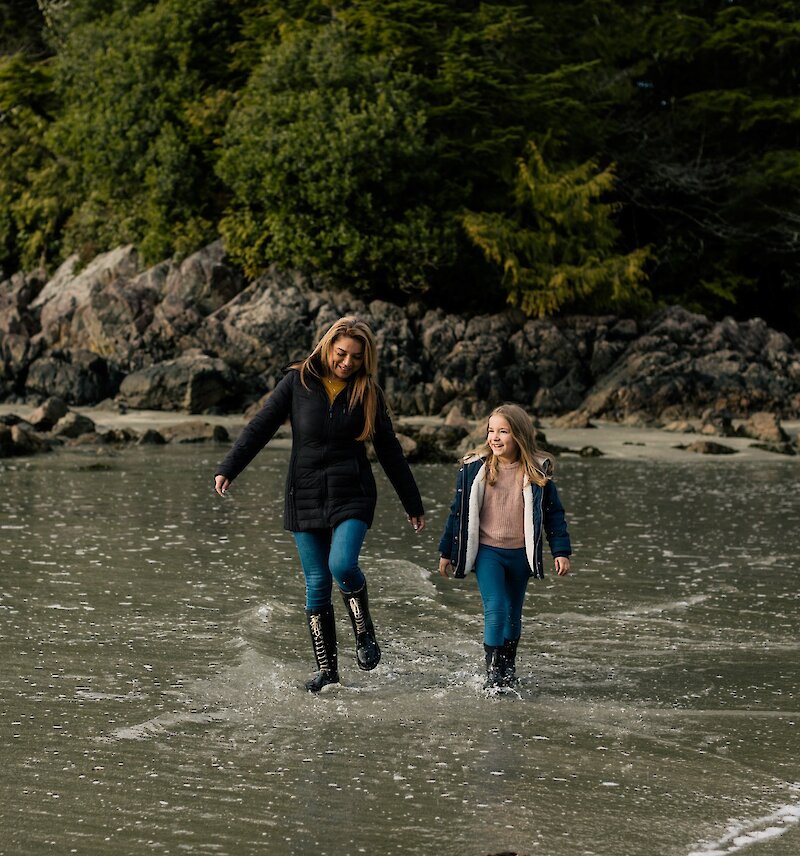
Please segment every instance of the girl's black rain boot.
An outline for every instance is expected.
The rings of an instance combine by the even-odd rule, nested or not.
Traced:
[[[332,604],[320,609],[306,609],[306,615],[311,638],[314,655],[318,671],[312,678],[305,683],[305,688],[310,692],[318,692],[328,685],[339,682],[337,658],[337,649],[334,613]]]
[[[366,581],[359,591],[350,593],[342,591],[342,596],[352,623],[356,644],[356,657],[359,668],[363,670],[373,670],[378,664],[381,657],[381,652],[375,637],[375,630],[370,616],[368,602],[367,586]]]
[[[490,646],[484,643],[486,668],[486,680],[483,686],[485,690],[502,687],[504,674],[502,648],[498,646]]]
[[[512,640],[505,640],[504,644],[501,650],[502,656],[502,665],[503,671],[502,682],[504,686],[510,687],[515,686],[518,682],[516,675],[515,662],[517,649],[519,638]]]

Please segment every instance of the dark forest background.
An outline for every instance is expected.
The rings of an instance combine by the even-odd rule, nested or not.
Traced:
[[[712,316],[759,317],[796,337],[800,336],[800,8],[796,2],[569,2],[456,2],[452,0],[282,0],[273,3],[250,0],[0,0],[0,280],[19,270],[50,269],[76,251],[84,260],[121,243],[135,243],[147,263],[186,255],[222,235],[230,257],[252,278],[272,263],[309,272],[365,295],[404,300],[413,297],[450,309],[494,311],[507,300],[531,315],[644,311],[673,302]]]

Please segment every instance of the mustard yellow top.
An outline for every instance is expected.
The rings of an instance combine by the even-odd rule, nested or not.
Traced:
[[[325,390],[329,399],[330,404],[333,404],[336,397],[346,386],[346,381],[327,377],[322,378]]]

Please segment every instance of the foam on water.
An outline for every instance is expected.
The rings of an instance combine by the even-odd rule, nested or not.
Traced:
[[[800,802],[795,801],[784,805],[764,816],[753,819],[732,821],[723,836],[716,841],[699,844],[686,855],[689,856],[729,856],[747,848],[782,836],[800,822]],[[795,784],[794,789],[799,789]]]
[[[196,712],[188,711],[184,713],[169,713],[160,715],[134,725],[121,727],[114,729],[106,736],[97,738],[100,742],[120,740],[141,740],[161,736],[175,732],[184,726],[191,724],[204,724],[221,721],[227,718],[222,715],[214,712]]]

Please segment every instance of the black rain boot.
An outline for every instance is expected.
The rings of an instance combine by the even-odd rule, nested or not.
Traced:
[[[513,687],[519,682],[516,676],[515,661],[519,638],[512,640],[505,640],[502,650],[502,665],[503,669],[502,682],[503,686]]]
[[[335,623],[333,607],[329,605],[320,609],[306,609],[306,615],[311,638],[314,655],[318,671],[312,678],[305,683],[305,688],[310,692],[318,692],[328,685],[339,682]]]
[[[378,664],[381,657],[381,652],[375,637],[375,632],[369,611],[366,580],[363,586],[359,591],[350,593],[342,591],[342,596],[352,623],[356,644],[356,657],[359,668],[363,670],[373,670]]]
[[[497,646],[491,646],[484,643],[486,670],[486,680],[484,683],[483,688],[487,690],[497,688],[503,686],[503,663],[502,648]]]

